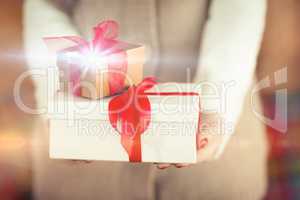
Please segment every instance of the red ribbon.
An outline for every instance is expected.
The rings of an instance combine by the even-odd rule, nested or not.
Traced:
[[[120,95],[115,97],[110,100],[109,105],[109,119],[112,126],[120,133],[121,137],[121,143],[123,147],[126,151],[129,157],[129,162],[142,162],[141,140],[141,136],[149,126],[151,119],[151,105],[148,96],[151,95],[167,96],[172,95],[189,96],[198,95],[198,93],[190,92],[144,92],[147,90],[155,86],[157,83],[153,77],[147,77],[138,85],[129,87],[129,89]]]
[[[118,34],[118,23],[112,20],[108,20],[98,24],[93,30],[94,34],[93,40],[89,42],[82,38],[78,36],[48,37],[44,39],[50,49],[53,45],[56,50],[60,46],[69,46],[59,51],[59,53],[74,52],[80,53],[83,57],[91,54],[99,56],[99,60],[103,57],[107,58],[108,62],[108,78],[109,90],[110,96],[119,92],[124,88],[125,84],[126,75],[127,69],[127,54],[123,47],[126,47],[126,43],[117,40]],[[81,63],[72,62],[70,65],[70,70],[69,79],[71,83],[71,87],[74,95],[79,96],[81,95],[80,80],[83,71]],[[89,67],[94,67],[92,66],[86,66]]]

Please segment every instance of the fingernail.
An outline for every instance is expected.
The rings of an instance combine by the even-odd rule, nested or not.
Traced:
[[[204,138],[200,140],[198,144],[198,150],[203,149],[208,143],[208,139],[206,138]]]
[[[161,164],[157,165],[157,168],[160,169],[165,169],[169,167],[171,165],[167,164]]]

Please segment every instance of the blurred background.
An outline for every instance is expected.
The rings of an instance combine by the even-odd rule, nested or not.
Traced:
[[[13,90],[14,81],[22,71],[26,70],[26,66],[22,54],[22,0],[6,0],[1,2],[0,9],[0,88],[0,199],[6,200],[15,199],[30,199],[31,181],[30,137],[30,134],[33,122],[33,116],[27,116],[14,105]],[[31,80],[26,80],[26,82],[22,88],[22,97],[29,105],[34,106],[34,99],[33,95],[34,91],[34,87]],[[10,55],[20,55],[17,57],[13,57]]]
[[[257,67],[257,75],[259,80],[269,77],[271,81],[271,86],[261,91],[261,95],[264,108],[264,113],[266,117],[275,118],[275,110],[274,108],[276,91],[280,89],[287,89],[288,95],[288,134],[283,134],[278,132],[272,128],[274,124],[266,125],[267,134],[269,139],[269,145],[268,175],[269,185],[265,199],[300,199],[300,99],[300,83],[299,79],[300,65],[300,26],[298,25],[300,17],[300,1],[296,0],[269,0],[269,4],[266,28]],[[34,116],[29,116],[20,111],[14,103],[13,94],[13,88],[14,82],[20,73],[26,70],[26,64],[22,53],[23,49],[22,42],[22,0],[3,0],[0,5],[0,121],[0,199],[31,199],[31,182],[32,178],[30,148],[31,142],[31,132],[34,122]],[[31,107],[35,107],[34,90],[34,84],[29,78],[23,86],[21,90],[23,101]],[[288,79],[287,83],[278,85],[274,84],[274,73],[286,66]],[[280,123],[280,116],[279,120],[275,120],[271,123]],[[11,55],[20,55],[15,57]]]

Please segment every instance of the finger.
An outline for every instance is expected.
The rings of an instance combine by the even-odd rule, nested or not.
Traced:
[[[160,169],[165,169],[170,167],[171,165],[172,164],[165,163],[161,163],[157,165],[157,168]]]
[[[176,168],[181,168],[190,166],[192,164],[182,163],[178,163],[174,165]]]
[[[67,161],[71,164],[88,164],[94,162],[90,160],[69,160],[71,161]]]
[[[218,146],[218,143],[216,142],[212,142],[212,141],[207,145],[206,146],[206,147],[199,150],[198,151],[198,162],[208,161],[212,161],[216,150]]]
[[[197,135],[197,150],[200,150],[206,147],[208,143],[208,138],[203,136],[204,135],[198,134]]]

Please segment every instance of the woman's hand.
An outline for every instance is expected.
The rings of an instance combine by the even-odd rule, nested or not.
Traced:
[[[202,123],[200,127],[200,134],[197,134],[197,161],[200,162],[209,161],[217,159],[220,153],[218,151],[220,147],[224,141],[224,130],[221,130],[222,126],[222,118],[217,114],[206,114],[202,116],[203,118]],[[169,167],[174,166],[177,168],[187,167],[193,164],[179,163],[157,163],[157,168],[161,169],[165,169]]]

